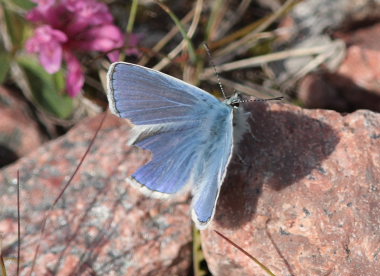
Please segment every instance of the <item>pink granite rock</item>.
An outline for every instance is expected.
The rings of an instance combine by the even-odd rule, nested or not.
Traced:
[[[335,34],[347,43],[347,55],[345,60],[338,70],[337,73],[342,76],[351,79],[357,86],[377,94],[380,98],[380,84],[379,86],[380,72],[379,62],[380,58],[380,41],[377,39],[380,35],[380,23],[375,23],[362,27],[352,31],[342,32]]]
[[[380,77],[380,68],[379,64],[380,58],[380,42],[378,38],[380,35],[380,23],[378,23],[349,31],[336,33],[336,36],[344,40],[347,46],[347,51],[345,59],[335,72],[312,73],[301,81],[298,90],[298,95],[307,108],[327,108],[345,112],[363,108],[375,111],[380,112],[380,87],[379,83]]]
[[[379,179],[380,175],[380,115],[369,111],[360,111],[344,116],[332,111],[306,110],[286,104],[257,103],[245,104],[251,110],[254,120],[251,124],[254,136],[247,135],[239,150],[242,161],[235,157],[230,166],[220,197],[215,218],[210,229],[202,232],[203,246],[209,267],[214,275],[267,275],[245,256],[215,234],[212,229],[217,229],[251,253],[279,275],[379,275],[380,229]],[[161,201],[145,197],[126,183],[124,179],[148,159],[148,154],[136,149],[126,147],[129,127],[110,115],[107,122],[78,175],[52,212],[36,263],[35,275],[188,275],[191,262],[191,233],[188,195],[182,195],[171,201]],[[16,168],[21,171],[22,256],[24,273],[28,272],[39,237],[39,231],[44,214],[63,187],[63,183],[73,171],[100,121],[99,116],[80,125],[61,138],[52,142],[1,172],[0,196],[2,204],[0,227],[5,257],[16,257],[15,241],[17,236],[15,186]],[[16,271],[13,264],[8,267],[10,275]]]
[[[18,158],[26,154],[39,147],[43,140],[43,136],[36,123],[31,115],[31,111],[23,100],[16,96],[17,93],[3,87],[0,87],[0,162],[0,167],[4,166],[13,162]]]
[[[217,230],[228,237],[261,261],[277,275],[355,275],[376,276],[380,274],[380,115],[369,111],[363,110],[344,116],[333,111],[317,110],[307,110],[283,104],[267,105],[253,102],[250,106],[254,120],[251,125],[255,140],[248,135],[239,150],[245,166],[236,157],[231,163],[227,178],[223,185],[214,221],[211,228],[202,232],[202,242],[209,268],[214,275],[267,275],[261,268],[215,233],[212,229]]]
[[[129,126],[109,113],[107,120],[83,166],[50,215],[34,271],[38,275],[187,275],[191,266],[191,221],[189,215],[189,195],[183,195],[169,201],[148,198],[129,186],[124,179],[145,162],[150,155],[145,152],[126,146]],[[102,117],[96,117],[81,124],[73,129],[66,135],[38,149],[12,166],[0,171],[0,199],[1,205],[0,218],[3,252],[5,257],[16,257],[17,222],[16,217],[16,170],[20,170],[21,198],[22,275],[26,275],[30,268],[34,253],[39,240],[41,223],[47,211],[76,167]],[[15,264],[11,263],[7,265],[8,275],[15,275]]]
[[[350,108],[347,102],[341,95],[338,89],[333,86],[329,81],[328,74],[324,73],[311,73],[303,78],[300,82],[297,89],[298,97],[302,102],[305,107],[310,108],[331,109],[339,111],[346,111]]]

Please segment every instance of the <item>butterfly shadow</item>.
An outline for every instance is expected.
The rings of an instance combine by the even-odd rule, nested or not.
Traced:
[[[314,170],[323,171],[321,164],[334,150],[340,139],[333,129],[328,124],[289,108],[289,112],[284,108],[280,110],[270,109],[267,103],[254,102],[245,107],[251,114],[250,126],[252,131],[252,135],[246,134],[243,140],[234,150],[234,155],[228,169],[227,175],[223,184],[216,211],[215,220],[220,226],[233,229],[238,228],[252,220],[256,212],[257,203],[264,187],[278,192],[308,175]]]

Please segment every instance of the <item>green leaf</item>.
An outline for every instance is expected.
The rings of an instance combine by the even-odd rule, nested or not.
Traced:
[[[23,47],[24,39],[24,31],[25,23],[26,23],[24,18],[18,14],[7,9],[6,9],[3,4],[3,9],[4,17],[6,25],[6,29],[12,43],[14,52]]]
[[[208,269],[208,267],[202,250],[201,241],[200,231],[194,226],[193,227],[193,265],[194,275],[199,276],[207,276],[211,275]]]
[[[48,112],[60,118],[65,119],[69,118],[73,111],[74,110],[73,99],[67,95],[65,91],[62,87],[64,87],[64,75],[62,71],[52,74],[47,73],[37,60],[30,57],[23,57],[18,60],[19,65],[23,68],[26,75],[36,102],[38,104]]]
[[[32,2],[29,0],[4,0],[7,5],[15,5],[25,10],[30,10],[35,7],[36,7],[37,4]]]
[[[8,72],[10,68],[10,58],[9,54],[4,51],[0,51],[0,61],[1,59],[0,66],[0,84],[2,84],[5,80],[7,76]]]

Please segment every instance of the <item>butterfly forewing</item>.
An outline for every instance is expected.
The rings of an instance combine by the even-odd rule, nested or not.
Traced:
[[[198,119],[207,114],[208,107],[220,103],[216,98],[206,93],[200,89],[170,76],[157,71],[133,64],[119,62],[111,65],[108,74],[108,98],[112,112],[120,117],[130,119],[135,125],[146,125],[166,123],[180,122]]]

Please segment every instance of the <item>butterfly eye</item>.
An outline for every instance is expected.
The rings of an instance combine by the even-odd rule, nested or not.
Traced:
[[[237,108],[239,107],[240,103],[241,102],[232,102],[231,105],[232,107]]]

